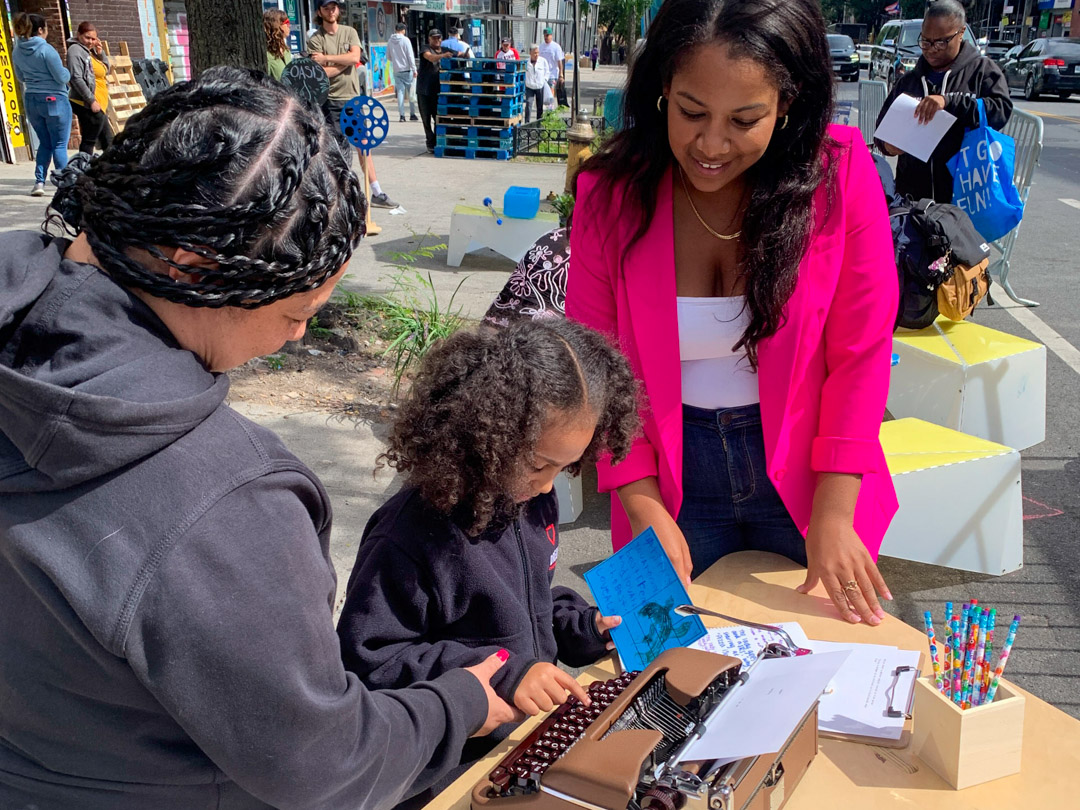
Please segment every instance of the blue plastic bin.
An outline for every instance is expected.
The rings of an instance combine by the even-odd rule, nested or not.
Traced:
[[[538,214],[540,199],[540,189],[536,187],[530,187],[510,186],[504,195],[503,208],[503,214],[508,217],[522,219],[532,219]]]

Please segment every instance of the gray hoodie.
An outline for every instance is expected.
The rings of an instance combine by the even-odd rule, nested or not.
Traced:
[[[344,669],[332,619],[335,578],[329,555],[330,506],[320,482],[271,434],[225,406],[228,377],[209,373],[194,354],[181,349],[151,309],[95,268],[61,259],[68,242],[26,232],[0,233],[0,808],[7,810],[233,810],[274,807],[363,810],[392,806],[411,783],[419,790],[456,762],[464,743],[486,716],[485,694],[475,678],[461,670],[400,690],[371,693]]]
[[[12,61],[16,76],[24,85],[25,92],[67,96],[70,73],[64,66],[56,49],[40,36],[16,39]]]
[[[103,52],[100,57],[93,54],[74,37],[68,41],[67,61],[71,77],[70,82],[71,98],[88,106],[95,100],[95,86],[96,82],[93,69],[93,60],[97,59],[103,63],[108,72],[109,62],[108,56]]]

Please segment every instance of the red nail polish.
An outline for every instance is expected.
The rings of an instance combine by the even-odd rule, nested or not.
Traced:
[[[496,654],[500,661],[505,663],[509,657],[509,652],[505,649],[500,649]]]

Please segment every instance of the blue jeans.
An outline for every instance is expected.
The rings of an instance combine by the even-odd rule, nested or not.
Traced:
[[[754,550],[775,552],[806,566],[805,541],[768,476],[759,405],[710,410],[683,405],[683,499],[677,522],[688,543],[693,564],[692,576],[696,577],[720,558],[735,551]]]
[[[55,166],[57,171],[64,169],[67,164],[67,149],[71,131],[72,113],[67,94],[26,93],[24,95],[29,123],[38,137],[39,145],[36,157],[35,179],[36,183],[46,183],[50,160]]]
[[[399,117],[405,117],[404,105],[407,98],[409,104],[410,114],[412,117],[416,117],[415,94],[415,80],[407,83],[397,81],[395,75],[395,89],[399,113]]]

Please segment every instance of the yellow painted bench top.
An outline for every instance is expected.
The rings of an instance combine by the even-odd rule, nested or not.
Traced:
[[[1009,454],[1015,452],[1008,447],[915,418],[905,418],[882,423],[880,437],[890,474],[898,475],[924,469]]]
[[[894,335],[894,340],[910,347],[964,366],[968,366],[1037,349],[1041,344],[1005,333],[970,321],[954,322],[940,317],[934,324],[922,330],[899,332]]]
[[[459,204],[453,208],[453,214],[461,214],[479,216],[490,216],[489,209],[484,207],[477,207]],[[559,220],[558,214],[552,212],[541,211],[532,219],[554,223],[557,227]],[[508,221],[528,221],[509,217],[504,218],[504,223]],[[502,208],[494,207],[496,214],[502,217]]]

